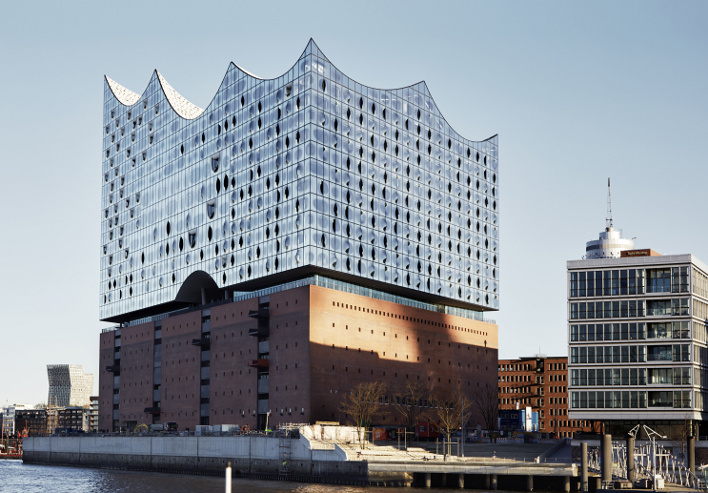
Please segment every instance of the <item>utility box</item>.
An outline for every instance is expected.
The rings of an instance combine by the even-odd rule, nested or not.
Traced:
[[[240,426],[236,424],[223,424],[219,425],[213,425],[212,428],[212,432],[217,433],[229,433],[236,432],[240,431]]]
[[[654,480],[654,482],[656,489],[664,489],[665,486],[663,477],[659,475],[655,475]]]
[[[209,425],[196,425],[195,428],[195,436],[201,436],[204,434],[208,434],[212,432],[212,427]]]

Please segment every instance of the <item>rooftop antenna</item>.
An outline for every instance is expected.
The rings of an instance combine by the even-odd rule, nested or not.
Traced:
[[[611,204],[611,196],[610,179],[608,176],[608,185],[607,206],[606,229],[607,232],[613,229],[613,224]]]

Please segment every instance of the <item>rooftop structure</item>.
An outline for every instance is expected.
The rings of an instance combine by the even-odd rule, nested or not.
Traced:
[[[611,205],[611,199],[610,180],[608,177],[608,190],[606,227],[605,231],[600,233],[598,239],[586,242],[586,253],[585,258],[589,259],[600,258],[618,258],[622,250],[631,250],[635,247],[632,239],[627,239],[622,237],[622,231],[614,229]]]

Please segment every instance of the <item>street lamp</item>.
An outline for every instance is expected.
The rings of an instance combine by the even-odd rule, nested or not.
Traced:
[[[656,482],[656,463],[657,459],[656,454],[656,438],[665,439],[668,437],[662,435],[645,425],[641,425],[651,442],[652,446],[652,452],[651,456],[652,466],[652,477],[653,491],[657,491]]]

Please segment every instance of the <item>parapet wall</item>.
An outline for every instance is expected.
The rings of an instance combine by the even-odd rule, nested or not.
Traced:
[[[276,477],[280,475],[290,479],[330,482],[345,479],[353,483],[364,483],[368,481],[368,469],[365,462],[359,461],[347,462],[345,453],[338,446],[331,450],[310,450],[307,440],[244,436],[240,437],[31,437],[24,440],[23,461],[27,463],[46,464],[213,475],[223,475],[229,461],[235,476]]]

